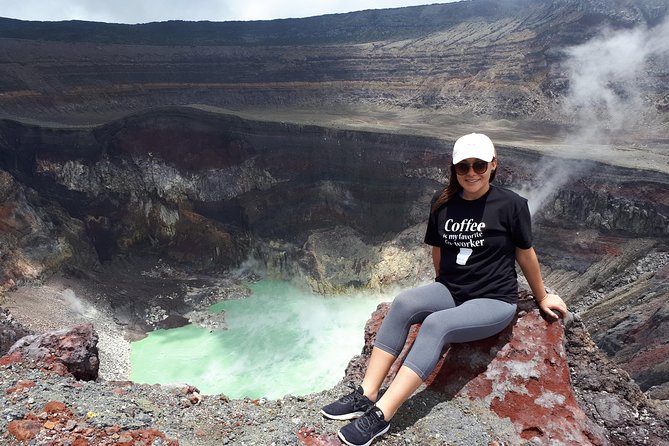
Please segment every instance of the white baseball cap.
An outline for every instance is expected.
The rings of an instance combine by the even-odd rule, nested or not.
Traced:
[[[483,134],[477,133],[471,133],[461,137],[455,142],[453,150],[453,164],[456,164],[465,159],[472,158],[476,158],[488,162],[492,161],[495,156],[495,148],[490,138]]]

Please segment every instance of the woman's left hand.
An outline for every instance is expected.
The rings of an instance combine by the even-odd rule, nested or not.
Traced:
[[[567,315],[568,311],[567,307],[564,301],[556,294],[552,294],[548,293],[542,300],[537,303],[540,309],[550,317],[551,319],[556,320],[560,317],[564,318]],[[555,313],[556,310],[558,314]]]

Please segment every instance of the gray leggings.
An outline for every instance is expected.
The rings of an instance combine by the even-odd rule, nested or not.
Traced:
[[[374,345],[395,357],[399,356],[407,338],[410,326],[417,323],[422,324],[414,343],[403,363],[418,374],[424,382],[439,361],[443,347],[446,343],[457,343],[475,341],[497,334],[511,323],[516,313],[516,305],[493,299],[483,298],[469,300],[457,306],[450,292],[445,285],[435,282],[427,285],[405,291],[396,296],[378,332]]]

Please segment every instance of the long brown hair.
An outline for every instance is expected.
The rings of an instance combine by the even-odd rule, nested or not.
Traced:
[[[457,179],[457,175],[455,171],[455,167],[452,162],[450,165],[450,172],[448,184],[446,188],[445,187],[437,199],[431,206],[431,212],[435,212],[439,209],[456,195],[462,191],[463,189]],[[497,167],[491,171],[489,183],[492,183],[496,175]],[[496,158],[490,161],[496,160]]]

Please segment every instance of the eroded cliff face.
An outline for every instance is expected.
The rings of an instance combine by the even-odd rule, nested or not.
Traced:
[[[424,223],[432,194],[446,183],[448,159],[447,142],[439,139],[244,120],[239,117],[184,107],[163,109],[135,115],[102,126],[72,129],[45,128],[4,121],[0,123],[1,166],[21,183],[60,206],[85,227],[87,238],[97,250],[99,261],[140,248],[170,255],[178,259],[231,266],[240,263],[250,252],[251,246],[261,240],[287,242],[311,252],[340,250],[336,235],[331,249],[328,232],[342,226],[352,231],[348,247],[372,245],[397,238],[401,232]],[[551,190],[536,167],[553,162],[548,157],[501,145],[498,184],[528,192],[532,206],[535,193],[546,195],[536,217],[540,227],[585,231],[624,237],[665,238],[669,232],[666,195],[667,177],[661,173],[643,172],[643,183],[633,179],[642,173],[586,161],[559,160],[563,169],[575,172],[569,182]],[[357,251],[343,257],[364,260],[369,256]],[[259,247],[257,253],[270,256],[268,247]],[[421,237],[413,234],[405,248]],[[582,253],[587,266],[588,253]]]
[[[36,280],[45,275],[70,265],[77,265],[86,269],[96,268],[99,262],[86,234],[83,222],[71,216],[57,202],[45,198],[34,189],[25,186],[16,180],[6,171],[0,169],[0,230],[0,239],[2,246],[0,253],[0,293],[26,280]]]
[[[666,0],[624,0],[612,5],[602,0],[515,0],[493,1],[481,0],[269,22],[199,23],[154,23],[134,26],[106,24],[66,23],[32,23],[4,19],[0,28],[0,45],[4,49],[0,66],[0,108],[3,114],[54,122],[99,123],[150,107],[196,103],[224,107],[269,107],[367,104],[377,106],[432,110],[460,116],[483,116],[491,118],[571,119],[570,115],[559,117],[558,103],[570,83],[557,63],[564,58],[563,48],[589,40],[603,28],[623,29],[636,26],[651,27],[661,22],[669,7]],[[652,107],[667,108],[666,90],[653,81],[637,83]],[[656,79],[668,75],[659,60],[651,62],[647,71]]]

